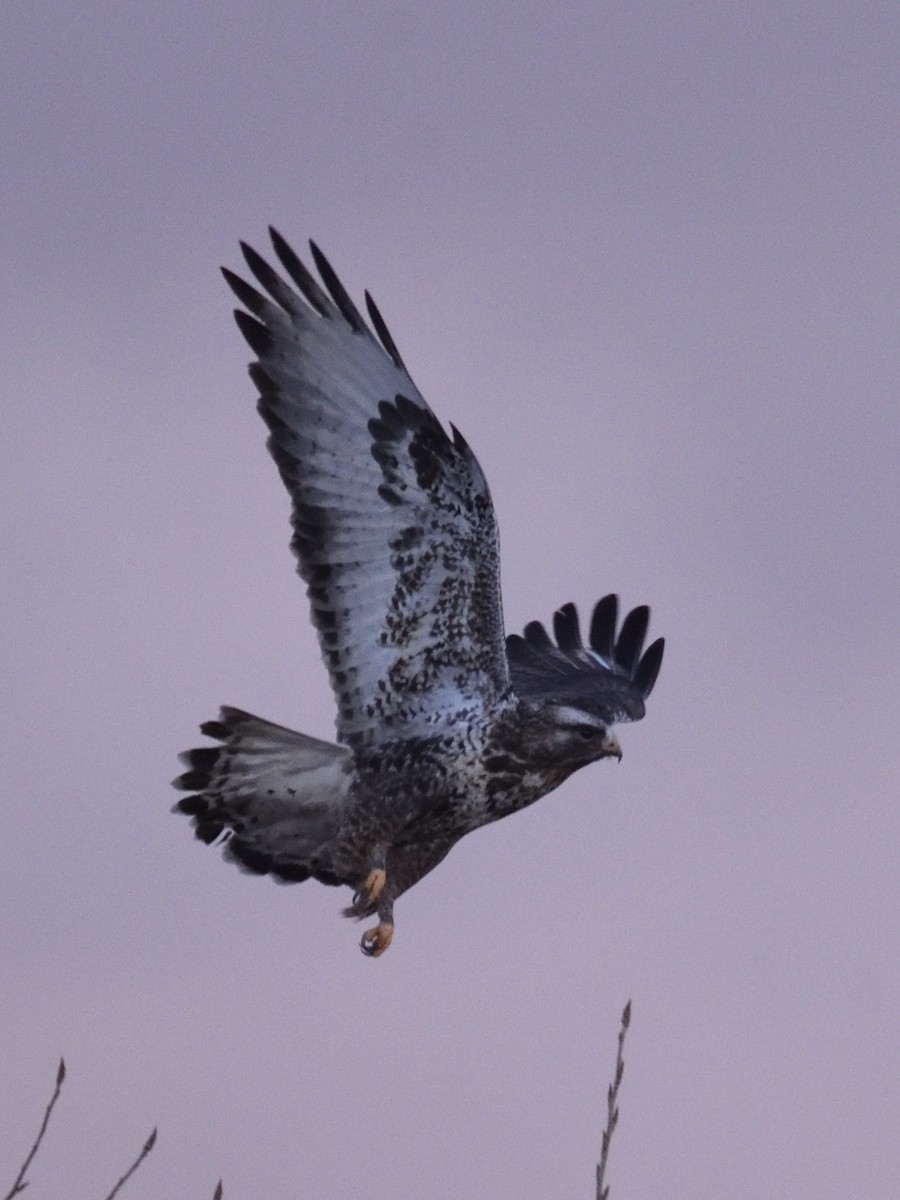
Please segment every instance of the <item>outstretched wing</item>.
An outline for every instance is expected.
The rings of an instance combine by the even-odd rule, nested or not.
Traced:
[[[523,699],[553,699],[591,709],[607,723],[639,720],[644,714],[644,702],[654,687],[663,657],[664,639],[657,639],[644,652],[643,648],[649,623],[649,607],[640,606],[628,612],[617,635],[618,597],[610,594],[596,604],[591,621],[588,647],[583,644],[575,604],[567,603],[554,614],[553,626],[556,644],[539,621],[530,622],[521,635],[510,635],[506,640],[511,682],[515,693]]]
[[[276,231],[270,230],[276,255],[297,291],[251,248],[241,243],[246,262],[267,296],[226,269],[224,277],[249,312],[236,311],[237,323],[258,358],[249,371],[260,392],[259,410],[270,431],[268,445],[293,502],[294,549],[337,702],[339,739],[354,746],[401,736],[434,734],[453,714],[484,706],[509,686],[501,608],[497,531],[488,486],[474,455],[458,432],[447,435],[411,380],[379,311],[366,293],[368,311],[377,339],[315,244],[309,244],[325,290]]]

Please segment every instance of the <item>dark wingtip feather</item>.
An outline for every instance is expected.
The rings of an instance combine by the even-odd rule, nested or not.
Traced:
[[[523,636],[526,642],[531,646],[538,649],[555,649],[554,645],[541,622],[535,620],[527,624],[523,631]]]
[[[513,688],[523,699],[557,697],[563,702],[583,705],[609,722],[641,719],[645,713],[644,702],[654,686],[662,663],[664,640],[659,638],[642,654],[650,613],[646,604],[629,611],[618,630],[618,597],[611,593],[595,604],[590,627],[590,653],[586,652],[580,632],[575,604],[564,604],[553,616],[553,630],[558,643],[553,642],[540,622],[534,620],[526,626],[523,637],[507,637],[508,657]]]
[[[273,247],[279,260],[304,297],[320,316],[331,318],[334,314],[334,309],[327,297],[315,279],[292,248],[283,237],[274,227],[270,226],[269,232]]]
[[[288,285],[262,256],[245,242],[239,243],[246,262],[256,279],[269,295],[281,308],[290,313],[296,312],[298,308],[298,298]],[[260,303],[265,307],[266,301],[261,296]]]
[[[253,247],[241,240],[239,244],[243,255],[248,266],[258,281],[265,287],[267,283],[275,273],[272,268]]]
[[[378,338],[396,366],[401,370],[405,370],[405,366],[394,341],[382,316],[370,293],[366,290],[365,295],[367,310]]]
[[[262,282],[262,278],[267,272],[271,272],[271,268],[254,248],[240,239],[239,244],[243,256],[249,268],[260,282]]]
[[[265,298],[251,285],[238,275],[226,267],[222,267],[221,271],[229,287],[239,300],[255,315],[260,316],[264,310],[266,303]]]
[[[630,611],[624,619],[615,647],[615,662],[629,677],[633,676],[635,668],[640,657],[649,624],[649,606],[641,605]]]
[[[277,387],[270,375],[264,369],[258,362],[250,363],[248,370],[251,380],[256,387],[260,395],[260,400],[264,397],[270,396],[277,391]]]
[[[560,650],[568,654],[575,654],[583,649],[577,610],[573,602],[568,602],[562,606],[554,613],[553,620],[554,633]]]
[[[592,617],[589,636],[589,643],[593,651],[606,661],[613,662],[616,629],[618,618],[618,595],[608,594],[596,603]]]
[[[267,355],[272,349],[274,339],[267,328],[243,310],[235,310],[234,316],[241,332],[253,351],[260,357]]]
[[[313,240],[309,244],[314,261],[322,279],[331,296],[344,318],[355,332],[369,334],[367,325],[326,257]]]
[[[650,695],[656,682],[663,658],[665,642],[664,638],[660,638],[653,642],[640,659],[634,674],[634,681],[645,700]]]

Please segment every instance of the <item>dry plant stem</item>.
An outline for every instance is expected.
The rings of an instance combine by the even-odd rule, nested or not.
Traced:
[[[106,1198],[106,1200],[113,1200],[123,1186],[134,1173],[152,1149],[156,1141],[157,1131],[155,1127],[145,1142],[145,1143],[136,1159],[122,1177],[120,1178]]]
[[[61,1058],[57,1073],[55,1089],[48,1105],[39,1131],[36,1139],[24,1162],[20,1171],[10,1191],[4,1196],[2,1200],[10,1200],[25,1189],[28,1185],[25,1176],[39,1148],[49,1123],[50,1116],[59,1097],[66,1072],[64,1060]]]
[[[3,1196],[1,1200],[12,1200],[26,1189],[29,1182],[24,1178],[40,1147],[49,1124],[51,1115],[61,1092],[61,1088],[66,1076],[65,1062],[61,1058],[57,1073],[55,1089],[46,1110],[37,1136],[10,1191]],[[158,1135],[155,1128],[148,1137],[136,1159],[107,1196],[105,1200],[112,1200],[134,1173],[153,1148]],[[215,1200],[222,1200],[221,1181],[215,1193]]]
[[[618,1121],[618,1093],[624,1072],[624,1043],[631,1016],[631,1001],[629,1000],[623,1011],[618,1039],[618,1046],[614,1082],[608,1087],[607,1104],[607,1121],[602,1137],[601,1155],[596,1174],[596,1200],[608,1200],[609,1186],[604,1186],[604,1178],[612,1135]]]

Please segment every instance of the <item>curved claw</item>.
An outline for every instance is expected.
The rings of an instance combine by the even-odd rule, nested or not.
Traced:
[[[361,886],[354,894],[352,904],[353,909],[363,912],[369,909],[377,903],[385,886],[386,880],[386,871],[381,868],[374,868],[369,874]]]
[[[394,931],[394,926],[392,922],[380,921],[377,926],[366,931],[361,938],[360,946],[364,954],[370,957],[378,957],[388,949],[391,943]]]

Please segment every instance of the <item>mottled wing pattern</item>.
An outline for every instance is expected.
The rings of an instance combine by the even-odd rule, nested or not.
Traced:
[[[643,651],[649,621],[648,606],[639,606],[629,612],[618,629],[618,597],[609,594],[596,604],[591,621],[588,646],[583,645],[575,604],[566,604],[554,614],[553,628],[555,643],[540,622],[534,621],[526,626],[522,635],[511,635],[506,639],[511,680],[515,693],[524,699],[553,699],[589,707],[609,723],[639,720],[644,714],[644,702],[653,689],[662,661],[665,639],[659,638]]]
[[[249,368],[260,393],[259,410],[270,430],[269,447],[293,502],[293,548],[311,600],[312,614],[338,703],[338,735],[353,746],[397,737],[437,733],[447,720],[481,709],[509,686],[501,610],[497,532],[488,486],[474,455],[457,430],[448,436],[412,382],[384,322],[368,294],[365,299],[377,339],[315,244],[310,246],[324,289],[273,229],[273,247],[295,289],[252,249],[241,244],[248,266],[267,296],[226,269],[226,280],[249,312],[237,311],[237,322],[259,360]]]

